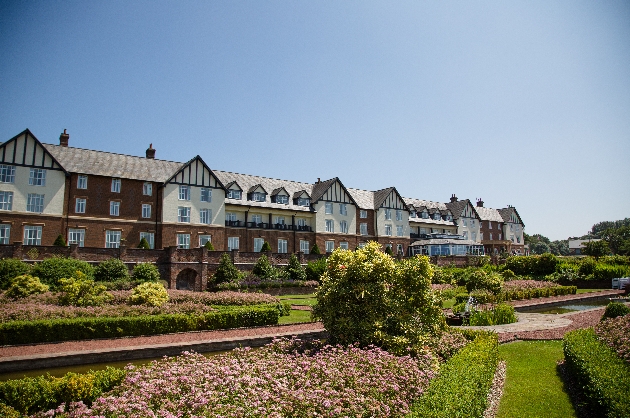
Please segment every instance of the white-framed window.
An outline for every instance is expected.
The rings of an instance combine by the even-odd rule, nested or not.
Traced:
[[[211,202],[212,200],[212,190],[208,188],[201,188],[201,201],[204,202]]]
[[[298,198],[297,201],[297,205],[299,206],[303,206],[307,207],[310,206],[310,199],[308,198]]]
[[[392,236],[392,225],[385,225],[385,236]]]
[[[476,232],[472,232],[471,235],[472,240],[475,241],[477,240],[477,234]]]
[[[76,198],[75,201],[75,213],[85,213],[86,209],[86,199],[82,198]]]
[[[118,193],[120,193],[121,187],[121,179],[117,178],[113,178],[111,184],[111,192]],[[117,248],[119,247],[114,247]]]
[[[403,245],[401,244],[397,244],[397,254],[403,254]]]
[[[190,199],[190,186],[186,185],[179,185],[179,189],[178,198],[180,200],[189,201]]]
[[[343,203],[340,203],[339,206],[340,214],[346,216],[347,214],[347,205]]]
[[[358,245],[359,248],[362,249],[366,246],[366,243],[362,242],[361,241]]]
[[[278,239],[278,253],[287,253],[288,243],[289,242],[285,239]]]
[[[30,170],[29,183],[29,185],[38,186],[45,186],[46,180],[46,169],[32,168]]]
[[[467,219],[465,218],[463,218],[462,223],[465,228],[467,225]]]
[[[331,202],[326,202],[325,205],[325,214],[333,214],[333,203]]]
[[[143,195],[150,196],[152,196],[152,183],[148,182],[144,182],[143,185]]]
[[[514,229],[514,224],[510,224],[510,231],[512,232]]]
[[[517,235],[516,240],[517,243],[520,243],[521,242],[521,238],[520,235]]]
[[[470,225],[471,227],[475,227],[475,220],[473,219],[470,220]]]
[[[7,191],[0,191],[0,210],[5,210],[12,211],[13,192]]]
[[[87,185],[88,177],[87,175],[78,175],[77,180],[77,189],[87,189]]]
[[[255,214],[251,216],[251,222],[258,224],[262,223],[262,215],[257,215]]]
[[[416,218],[416,212],[412,210],[411,212],[410,210],[410,217],[412,218]]]
[[[387,220],[391,220],[392,218],[392,213],[391,209],[385,209],[385,219]]]
[[[485,239],[483,237],[483,232],[480,232],[480,240],[481,240]]]
[[[465,231],[463,233],[463,237],[466,241],[468,238],[468,233],[469,232]]]
[[[285,223],[285,218],[282,216],[277,216],[276,215],[274,224],[279,224],[284,225]]]
[[[7,224],[0,224],[0,244],[9,244],[10,242],[10,233],[11,225]]]
[[[397,225],[396,227],[397,233],[396,235],[400,237],[404,236],[403,235],[403,226],[401,225]]]
[[[237,219],[236,213],[228,212],[226,212],[226,221],[236,221]]]
[[[264,239],[262,238],[254,238],[254,252],[260,252],[264,243]]]
[[[386,244],[385,247],[391,249],[389,250],[393,250],[393,245],[391,244]]]
[[[325,222],[325,231],[328,232],[334,232],[334,221],[330,219],[326,219]]]
[[[43,212],[44,203],[44,199],[45,195],[39,194],[29,193],[27,196],[27,212],[39,213]]]
[[[144,238],[148,243],[150,248],[150,249],[154,249],[154,233],[150,232],[140,232],[140,239]]]
[[[118,248],[120,247],[121,235],[121,231],[117,230],[106,230],[106,248]]]
[[[419,234],[427,234],[427,232],[426,228],[420,228],[419,230]]]
[[[120,210],[120,202],[118,201],[110,201],[110,216],[119,216]]]
[[[346,221],[341,221],[339,222],[340,228],[340,233],[348,233],[348,222]]]
[[[14,183],[15,181],[15,166],[9,165],[0,164],[0,183]]]
[[[41,245],[42,226],[25,225],[24,228],[24,242],[23,240],[24,245]]]
[[[498,240],[502,240],[502,233],[498,233]]]
[[[212,210],[210,209],[201,209],[200,212],[200,223],[203,224],[211,224],[212,216]]]
[[[433,219],[436,220],[440,220],[441,218],[441,214],[439,212],[435,212],[433,216]]]
[[[403,217],[402,212],[402,210],[396,210],[396,220],[398,221],[402,221]]]
[[[300,240],[300,251],[305,254],[309,254],[310,248],[310,246],[309,241],[304,240]]]
[[[190,234],[180,233],[182,234],[177,234],[177,247],[181,249],[189,249],[190,247]]]
[[[334,251],[334,241],[325,241],[325,249],[327,253],[330,253]]]
[[[360,218],[365,218],[363,219],[367,218],[367,210],[360,210]]]
[[[492,229],[492,222],[490,221],[488,221],[488,229]]]
[[[228,237],[228,251],[237,250],[239,249],[239,237]]]
[[[190,216],[191,208],[189,207],[178,207],[178,222],[185,223],[190,223]]]
[[[85,231],[85,229],[76,229],[70,228],[68,231],[68,244],[75,244],[79,246],[80,247],[84,247]]]
[[[306,219],[302,218],[298,218],[297,221],[297,225],[302,227],[306,226]]]
[[[339,243],[339,248],[346,250],[348,250],[349,247],[348,242],[343,242],[343,241]]]
[[[489,240],[493,240],[493,234],[491,233],[489,233]]]
[[[242,194],[241,190],[233,190],[229,189],[228,192],[227,198],[240,200],[242,198]]]
[[[368,227],[367,223],[360,223],[360,234],[363,235],[368,235]]]
[[[424,219],[428,219],[429,217],[429,215],[426,209],[422,212],[422,216],[420,216]]]
[[[251,195],[251,200],[254,201],[261,202],[265,202],[266,200],[266,194],[261,192],[253,192]]]
[[[150,204],[142,204],[142,218],[149,218],[151,217],[151,213],[152,205]]]
[[[276,198],[276,203],[279,204],[288,204],[288,196],[286,195],[277,195]]]
[[[203,234],[205,235],[199,235],[199,246],[201,247],[205,246],[205,244],[209,242],[211,243],[211,235],[207,235]]]

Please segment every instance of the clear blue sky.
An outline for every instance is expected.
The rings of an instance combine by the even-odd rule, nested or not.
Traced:
[[[159,158],[185,162],[198,153],[214,169],[308,182],[338,176],[346,186],[374,190],[394,185],[403,196],[446,202],[453,192],[460,198],[482,198],[488,207],[515,206],[524,220],[528,234],[540,233],[556,240],[586,233],[595,222],[630,217],[630,1],[369,2],[245,1],[2,1],[0,5],[0,141],[5,141],[28,127],[43,142],[56,143],[63,129],[68,128],[71,146],[142,156],[152,142]]]

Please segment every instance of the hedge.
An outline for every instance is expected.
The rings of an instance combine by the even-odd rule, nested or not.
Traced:
[[[23,414],[31,414],[56,408],[62,403],[83,401],[85,404],[89,405],[104,393],[109,391],[120,384],[126,375],[126,370],[117,368],[108,367],[104,370],[96,371],[90,371],[84,374],[68,373],[64,377],[57,378],[49,375],[32,378],[25,378],[0,382],[0,416],[3,416],[2,404],[11,408]],[[6,414],[11,410],[7,408]]]
[[[630,417],[630,404],[628,400],[630,387],[630,367],[608,347],[598,340],[592,328],[577,330],[567,333],[563,340],[563,349],[568,372],[573,375],[580,389],[593,410],[606,417],[615,418]]]
[[[201,315],[172,314],[156,315],[148,315],[132,317],[86,317],[63,319],[27,321],[12,321],[0,324],[0,345],[30,344],[35,343],[131,336],[150,335],[205,330],[225,329],[254,326],[273,325],[278,323],[280,312],[278,305],[269,304],[223,308]]]
[[[432,381],[427,390],[412,407],[408,417],[428,417],[433,418],[442,417],[446,418],[461,417],[481,417],[486,409],[488,392],[492,384],[498,363],[498,343],[496,335],[480,334],[471,342],[441,367],[439,376]]]
[[[475,299],[475,302],[480,304],[501,302],[513,300],[519,300],[543,297],[548,297],[572,294],[577,294],[577,286],[553,286],[555,287],[541,288],[525,289],[510,291],[503,291],[496,295],[489,292],[478,292],[474,291],[470,294],[464,293],[460,293],[456,295],[456,303],[468,302],[469,295]]]

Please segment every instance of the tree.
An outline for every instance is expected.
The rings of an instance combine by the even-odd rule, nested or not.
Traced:
[[[609,247],[613,254],[623,254],[623,248],[628,245],[626,243],[630,241],[630,227],[626,226],[623,226],[619,228],[609,228],[601,233],[601,238],[608,242]]]
[[[393,255],[392,247],[390,246],[386,246],[385,249],[384,253],[391,256]]]
[[[146,238],[142,237],[140,241],[138,247],[140,249],[150,249],[150,245],[146,239]]]
[[[542,241],[537,241],[530,245],[530,250],[532,254],[540,254],[549,253],[550,251],[550,246],[546,243]]]
[[[584,254],[589,255],[595,258],[596,260],[603,256],[607,255],[610,251],[607,242],[603,240],[596,241],[591,241],[584,244]]]
[[[312,254],[317,254],[317,255],[321,254],[319,247],[318,248],[317,244],[314,244],[310,252]]]
[[[265,240],[261,248],[260,252],[271,252],[272,250],[271,245],[266,241]]]
[[[215,251],[215,248],[214,248],[212,243],[209,241],[207,241],[204,245],[205,248],[209,251]]]
[[[565,256],[569,255],[569,253],[568,240],[555,240],[557,241],[552,241],[549,245],[551,253],[558,256]]]
[[[64,247],[66,246],[66,242],[62,234],[59,234],[53,244],[53,246],[59,246]]]
[[[242,276],[240,272],[234,265],[229,254],[223,253],[221,257],[219,264],[216,271],[213,276],[214,283],[218,284],[226,282],[235,282],[239,280]]]
[[[292,254],[289,259],[289,261],[286,267],[286,271],[288,279],[295,280],[306,280],[306,274],[304,269],[299,261],[298,257],[294,254]]]
[[[263,254],[257,261],[252,270],[253,274],[262,279],[272,279],[277,277],[277,272],[275,268],[271,264],[267,256]]]

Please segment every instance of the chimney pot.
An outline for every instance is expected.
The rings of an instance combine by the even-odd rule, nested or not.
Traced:
[[[479,197],[477,200],[477,207],[483,207],[484,203]]]
[[[68,147],[69,139],[69,134],[67,134],[67,129],[64,129],[63,133],[60,135],[59,140],[59,145],[63,147]]]
[[[452,194],[451,199],[450,197],[450,201],[451,203],[459,201],[458,200],[458,199],[455,194]]]
[[[321,181],[321,179],[319,178],[317,178],[317,183],[318,185]]]
[[[152,147],[152,142],[149,147],[146,151],[146,158],[149,159],[154,159],[155,157],[156,150]]]

